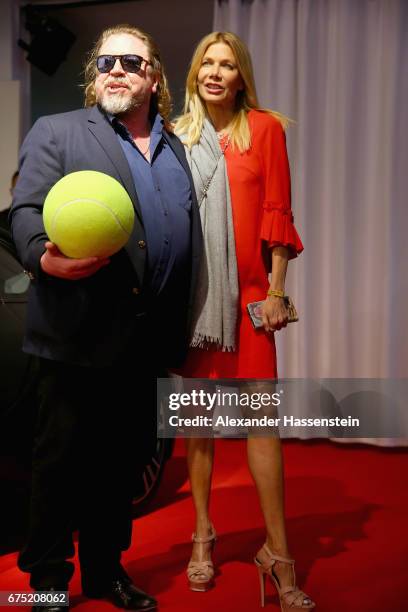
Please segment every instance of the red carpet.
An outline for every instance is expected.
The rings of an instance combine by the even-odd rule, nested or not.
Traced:
[[[342,446],[327,442],[305,442],[291,441],[285,443],[287,525],[292,553],[296,559],[298,584],[317,601],[316,610],[335,612],[402,612],[408,610],[408,529],[407,525],[408,493],[407,489],[408,455],[404,450],[385,450],[362,446]],[[216,589],[207,593],[192,593],[186,587],[185,569],[189,557],[192,526],[192,515],[182,443],[178,442],[173,458],[169,463],[153,511],[145,517],[135,520],[132,548],[124,554],[124,566],[139,586],[157,597],[161,610],[172,612],[208,612],[213,610],[225,612],[250,612],[260,610],[258,578],[251,559],[263,540],[262,519],[246,464],[245,441],[219,441],[217,445],[216,464],[212,502],[212,514],[219,536],[214,557],[219,570]],[[28,590],[28,578],[16,569],[16,553],[0,557],[0,590]],[[114,607],[107,602],[87,600],[80,595],[79,576],[77,571],[71,584],[71,606],[78,612],[113,611]],[[278,603],[270,585],[265,611],[278,612]]]

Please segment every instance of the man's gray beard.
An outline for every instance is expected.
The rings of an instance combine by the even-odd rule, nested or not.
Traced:
[[[126,113],[140,107],[142,102],[138,99],[133,97],[123,96],[118,95],[110,96],[106,93],[97,100],[99,105],[108,113],[114,115],[118,115]]]

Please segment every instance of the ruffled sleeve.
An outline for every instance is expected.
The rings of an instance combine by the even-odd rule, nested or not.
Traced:
[[[303,251],[303,245],[295,228],[291,205],[290,171],[286,147],[286,140],[285,133],[279,121],[269,115],[262,142],[262,156],[264,169],[265,183],[263,207],[263,215],[261,227],[261,240],[265,241],[269,247],[284,246],[289,249],[289,258],[293,258]]]

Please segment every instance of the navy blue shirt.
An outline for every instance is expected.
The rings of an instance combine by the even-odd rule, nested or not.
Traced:
[[[192,202],[190,183],[185,171],[170,146],[162,135],[164,122],[158,113],[152,125],[150,143],[150,163],[142,154],[135,144],[129,131],[117,118],[110,117],[112,125],[117,134],[131,170],[142,214],[147,246],[148,267],[147,273],[152,293],[158,295],[165,285],[177,285],[177,280],[189,273],[191,241],[190,219]]]

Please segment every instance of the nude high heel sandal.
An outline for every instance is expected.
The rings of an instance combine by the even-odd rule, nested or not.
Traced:
[[[190,561],[187,570],[187,575],[191,591],[205,592],[214,586],[214,567],[212,561]],[[207,537],[198,537],[194,532],[192,535],[192,541],[195,543],[211,543],[211,552],[213,551],[216,539],[216,533],[213,527],[211,527],[211,534]]]
[[[254,561],[259,573],[261,596],[261,606],[265,607],[265,579],[267,574],[275,586],[279,596],[281,612],[292,612],[300,610],[310,610],[315,608],[315,603],[302,591],[296,585],[296,578],[294,568],[294,560],[285,558],[277,555],[270,551],[266,544],[258,551]],[[293,586],[285,587],[281,587],[279,579],[273,568],[276,562],[280,562],[292,565],[293,582]]]

